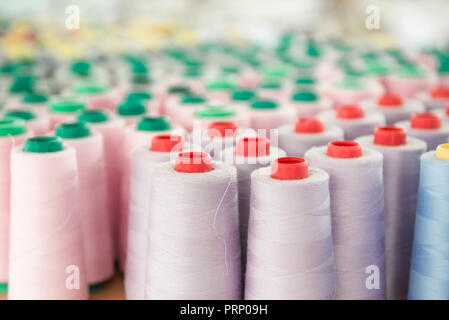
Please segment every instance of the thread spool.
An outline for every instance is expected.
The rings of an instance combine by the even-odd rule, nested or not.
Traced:
[[[371,99],[375,99],[383,94],[384,90],[378,81],[371,79],[365,79],[353,77],[348,77],[333,82],[330,84],[325,84],[321,86],[320,90],[325,97],[327,97],[333,101],[334,105],[342,105],[357,104],[364,100]]]
[[[8,288],[8,272],[9,252],[10,218],[10,197],[11,191],[10,168],[10,164],[11,152],[14,147],[21,145],[27,136],[25,124],[24,120],[14,119],[6,119],[0,119],[0,159],[1,163],[0,170],[0,292],[6,292]]]
[[[407,98],[413,98],[417,93],[430,90],[436,83],[436,77],[430,74],[426,71],[414,65],[403,65],[394,73],[386,76],[385,79],[384,84],[388,92],[395,93]]]
[[[146,293],[146,299],[241,299],[240,249],[239,243],[236,172],[233,166],[219,162],[212,162],[207,154],[203,153],[188,152],[179,154],[174,166],[170,161],[153,166],[151,187],[152,199],[149,218]],[[177,194],[177,202],[172,199],[172,194]]]
[[[24,147],[15,148],[12,153],[11,160],[11,218],[10,251],[9,299],[87,299],[88,294],[81,222],[77,199],[79,188],[75,149],[63,145],[60,139],[55,137],[34,137],[25,141]]]
[[[172,97],[166,101],[165,108],[165,112],[167,116],[175,122],[182,126],[189,126],[191,120],[188,119],[194,111],[197,108],[204,105],[207,101],[206,97],[202,96],[194,95],[185,95],[178,97],[179,96]]]
[[[266,80],[259,84],[259,86],[257,89],[257,95],[260,99],[273,100],[282,100],[287,99],[290,94],[292,88],[291,87],[290,83],[284,81],[274,80]]]
[[[288,156],[294,156],[299,157],[304,156],[305,152],[312,147],[326,145],[331,141],[342,140],[344,134],[342,129],[333,125],[325,125],[323,122],[316,118],[299,118],[294,125],[291,124],[282,126],[278,129],[279,147],[286,152]]]
[[[336,299],[385,299],[385,267],[384,228],[383,213],[384,209],[382,171],[382,153],[369,148],[362,148],[358,143],[351,141],[334,141],[325,146],[313,148],[306,152],[305,157],[310,164],[326,171],[330,177],[330,191],[332,226],[335,262],[336,294]]]
[[[296,110],[296,116],[299,118],[304,118],[315,117],[318,113],[332,109],[332,101],[324,97],[322,97],[317,93],[313,91],[298,91],[292,95],[290,102],[293,109]]]
[[[187,131],[197,130],[203,128],[207,128],[212,122],[219,121],[231,121],[236,122],[239,126],[244,127],[249,127],[250,123],[250,118],[248,112],[245,110],[238,110],[228,106],[224,106],[212,104],[199,107],[192,112],[189,116],[185,118],[186,122],[183,122],[183,126]]]
[[[247,109],[248,105],[250,105],[251,100],[255,97],[255,92],[252,90],[234,90],[232,94],[231,101],[231,105],[237,109]]]
[[[425,106],[427,111],[435,111],[444,109],[449,103],[449,87],[442,85],[443,86],[438,86],[427,92],[423,92],[416,94],[417,98],[423,102]]]
[[[409,276],[413,238],[415,217],[418,193],[420,157],[427,149],[425,142],[411,137],[407,137],[403,128],[388,126],[377,128],[373,135],[361,137],[355,140],[365,147],[375,149],[383,154],[383,173],[385,208],[384,218],[385,232],[386,277],[387,299],[407,299]]]
[[[95,286],[101,284],[112,277],[113,273],[113,252],[111,222],[109,212],[109,206],[108,191],[104,153],[103,139],[100,134],[92,134],[88,125],[84,122],[68,122],[60,124],[56,128],[56,135],[61,138],[68,145],[75,149],[78,169],[79,183],[79,202],[81,222],[83,234],[84,250],[86,258],[87,281],[90,286]]]
[[[404,128],[409,136],[425,141],[427,145],[427,150],[432,150],[436,148],[439,144],[446,142],[449,138],[449,128],[446,124],[442,124],[440,118],[434,113],[430,113],[418,113],[412,115],[409,121],[400,121],[394,125]]]
[[[367,110],[375,110],[383,114],[386,120],[386,125],[392,125],[399,121],[408,120],[413,113],[420,113],[425,111],[425,108],[422,103],[417,100],[405,99],[398,95],[389,93],[382,96],[376,100],[368,100],[361,103],[362,107]]]
[[[125,126],[125,121],[115,116],[111,113],[103,109],[93,109],[85,111],[78,116],[79,121],[87,122],[93,132],[102,135],[103,141],[104,154],[108,185],[109,213],[111,223],[112,239],[114,247],[114,255],[118,258],[118,243],[120,207],[120,191],[121,169],[121,148],[123,137],[123,133]]]
[[[39,115],[31,110],[17,109],[11,109],[4,113],[4,116],[7,117],[15,118],[24,120],[29,131],[33,132],[37,136],[46,134],[50,129],[50,118],[46,115]]]
[[[171,124],[167,118],[160,116],[144,116],[138,121],[136,125],[126,127],[124,131],[123,142],[121,152],[122,156],[121,179],[120,215],[119,222],[119,262],[121,270],[125,270],[127,243],[127,237],[129,209],[130,187],[131,157],[132,151],[138,146],[147,144],[154,136],[162,134],[171,134],[185,136],[185,132],[179,128],[173,128]]]
[[[243,137],[236,141],[236,146],[232,148],[227,148],[222,151],[219,156],[220,160],[228,164],[234,165],[237,170],[238,193],[239,207],[239,220],[242,258],[243,272],[245,269],[247,245],[248,224],[250,204],[250,191],[251,173],[255,170],[262,167],[270,165],[277,158],[286,156],[285,151],[276,147],[271,147],[269,139],[262,137]]]
[[[416,215],[415,232],[413,246],[413,250],[410,277],[409,299],[418,300],[445,300],[449,299],[449,289],[447,277],[448,264],[447,235],[447,231],[449,226],[447,218],[448,176],[448,161],[449,157],[448,152],[449,148],[449,144],[442,144],[437,147],[436,151],[430,151],[421,156],[421,169],[419,186],[418,205]]]
[[[156,135],[151,141],[151,145],[142,145],[138,147],[133,151],[132,156],[130,190],[130,206],[128,232],[128,245],[127,250],[125,283],[126,299],[139,300],[144,299],[148,245],[147,247],[148,235],[148,223],[150,211],[151,197],[151,169],[155,164],[176,159],[177,156],[183,147],[183,140],[182,136],[167,135]]]
[[[46,115],[48,112],[48,100],[49,100],[47,95],[38,93],[31,93],[24,95],[22,98],[22,105],[24,109],[28,109],[32,110],[38,114],[39,115]]]
[[[251,204],[248,235],[248,257],[245,287],[245,299],[333,299],[335,295],[331,223],[329,193],[329,175],[319,168],[309,168],[307,162],[303,158],[286,157],[275,160],[270,167],[257,169],[251,175]]]
[[[344,133],[345,139],[352,140],[360,136],[371,134],[376,127],[385,125],[385,118],[380,112],[369,110],[364,110],[358,105],[343,105],[338,107],[335,111],[327,111],[319,114],[317,117],[325,123],[335,125],[343,129]]]
[[[139,118],[147,113],[147,112],[146,108],[143,102],[139,100],[127,100],[118,105],[117,111],[118,117],[124,120],[126,125],[132,125],[136,124]]]
[[[217,101],[224,104],[229,104],[232,93],[236,86],[233,82],[226,79],[218,79],[209,82],[206,86],[207,90],[206,94],[208,99]]]
[[[443,124],[443,125],[449,123],[449,103],[446,108],[438,110],[432,112],[439,116]]]
[[[141,102],[145,105],[146,110],[147,110],[152,114],[157,115],[161,115],[162,113],[162,107],[163,109],[161,98],[155,95],[152,91],[146,90],[132,90],[127,93],[125,100],[129,101],[132,100],[137,100]]]
[[[270,130],[275,129],[290,122],[295,116],[295,111],[292,109],[282,105],[277,102],[273,100],[256,100],[251,104],[250,117],[250,127],[256,130],[266,130],[265,135],[270,138]],[[263,134],[260,131],[259,134]]]
[[[73,89],[74,94],[82,96],[86,102],[87,109],[103,109],[111,111],[115,111],[118,101],[115,96],[113,92],[108,90],[106,87],[98,83],[92,82],[77,84]]]
[[[56,98],[50,101],[49,108],[50,125],[50,129],[53,130],[57,124],[67,121],[71,121],[75,119],[78,113],[85,109],[85,103],[79,99],[67,97],[63,97],[59,98]]]

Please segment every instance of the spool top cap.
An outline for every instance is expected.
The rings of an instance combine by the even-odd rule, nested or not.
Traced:
[[[374,134],[374,144],[388,146],[395,146],[402,145],[406,144],[406,133],[404,129],[399,127],[393,126],[382,126],[384,127],[379,127],[375,129]]]
[[[25,140],[24,144],[23,151],[27,152],[38,153],[50,153],[64,150],[62,141],[59,137],[51,136],[38,136],[40,137],[35,137]]]
[[[166,118],[162,116],[143,116],[137,123],[137,130],[142,131],[165,131],[170,129],[171,128],[170,121]]]
[[[282,157],[277,159],[272,163],[271,168],[271,177],[276,179],[283,180],[294,180],[303,179],[308,177],[308,163],[305,159],[297,157]]]
[[[278,108],[278,106],[277,102],[270,100],[256,100],[258,101],[254,101],[251,105],[251,108],[258,109],[274,109]]]
[[[252,99],[255,95],[254,91],[246,90],[234,90],[232,97],[233,100],[236,101],[247,101]]]
[[[57,99],[50,102],[50,110],[51,112],[64,113],[73,113],[85,109],[85,103],[82,101],[76,99],[64,98],[60,98],[62,99]]]
[[[412,114],[411,119],[411,127],[415,129],[421,129],[428,130],[437,129],[441,127],[441,120],[439,116],[433,113],[427,112],[423,113],[418,113]]]
[[[178,135],[164,134],[160,135],[156,135],[151,141],[151,145],[150,150],[158,152],[168,152],[181,151],[183,146],[183,137]]]
[[[59,124],[56,128],[56,135],[64,139],[77,139],[86,137],[91,135],[91,132],[89,126],[84,122],[78,121],[74,121],[76,122],[67,122]]]
[[[134,116],[141,115],[146,113],[146,109],[144,105],[141,100],[138,100],[134,99],[132,100],[127,100],[120,104],[117,111],[119,115],[124,116]]]
[[[422,78],[424,77],[424,73],[421,69],[416,66],[412,64],[402,64],[398,71],[399,76],[406,78]]]
[[[206,102],[206,98],[202,96],[194,95],[190,95],[190,94],[182,97],[180,102],[183,104],[197,104]]]
[[[73,91],[78,94],[92,94],[92,95],[96,94],[100,94],[106,92],[106,87],[105,87],[98,83],[92,83],[94,82],[90,83],[86,83],[80,84],[74,87]]]
[[[27,94],[22,97],[22,101],[25,103],[29,103],[33,104],[44,103],[48,101],[48,96],[44,94],[32,93],[28,94]]]
[[[441,86],[436,88],[431,91],[431,96],[435,99],[449,99],[449,87]]]
[[[359,79],[355,77],[347,77],[337,83],[337,87],[342,88],[340,89],[358,90],[363,89],[364,86],[362,81]]]
[[[94,109],[92,110],[86,110],[82,113],[79,115],[78,120],[80,121],[84,121],[90,123],[95,123],[106,122],[109,120],[109,116],[107,112],[105,110],[99,109]]]
[[[243,137],[237,141],[236,146],[236,154],[240,156],[249,157],[261,157],[266,156],[270,154],[270,143],[269,139],[262,137]]]
[[[338,107],[336,111],[337,117],[337,118],[342,119],[356,119],[363,118],[365,115],[364,111],[360,106],[356,105],[345,105]]]
[[[265,81],[267,82],[263,82],[260,86],[260,88],[265,89],[280,89],[281,87],[281,83],[278,81]]]
[[[320,133],[324,131],[324,126],[323,122],[316,118],[299,118],[296,123],[295,126],[295,132],[298,133]]]
[[[190,90],[191,89],[187,86],[181,85],[173,85],[168,88],[168,93],[171,94],[179,94],[186,95],[191,93]]]
[[[318,96],[315,92],[309,91],[301,91],[293,94],[292,99],[292,100],[296,101],[305,102],[314,102],[318,100]]]
[[[386,94],[382,96],[378,99],[378,105],[381,107],[399,107],[403,106],[403,99],[399,95],[389,93],[391,94]]]
[[[230,117],[234,115],[235,111],[231,108],[224,106],[207,106],[199,108],[195,111],[195,115],[202,118],[217,118]]]
[[[208,87],[209,90],[231,90],[235,89],[235,85],[231,82],[224,79],[220,80],[219,80],[208,83],[207,87]]]
[[[22,134],[26,133],[26,128],[25,121],[21,119],[13,118],[2,118],[4,119],[0,119],[0,137],[13,136]]]
[[[435,156],[439,159],[445,160],[449,160],[449,143],[444,143],[446,144],[440,144],[436,149],[436,151]]]
[[[238,128],[238,126],[235,122],[231,121],[216,121],[211,123],[210,123],[208,127],[208,135],[211,137],[218,137],[233,136]]]
[[[132,91],[127,94],[126,100],[150,100],[152,97],[153,96],[149,93],[145,91]]]
[[[349,141],[345,140],[343,141],[334,141],[329,143],[327,147],[327,155],[334,158],[352,158],[361,157],[362,155],[362,148],[359,143],[353,141]]]
[[[28,110],[24,110],[18,109],[16,110],[10,110],[5,113],[5,116],[8,117],[16,118],[21,119],[26,121],[28,120],[32,120],[36,118],[36,114],[33,112]]]
[[[202,152],[181,152],[175,161],[175,165],[174,169],[179,172],[190,173],[197,173],[208,172],[212,170],[212,163],[210,155],[206,153]]]
[[[300,77],[295,80],[295,82],[296,84],[301,85],[311,85],[315,84],[315,79],[310,77]]]

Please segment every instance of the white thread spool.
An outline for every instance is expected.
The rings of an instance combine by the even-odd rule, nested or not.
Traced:
[[[334,246],[336,286],[336,299],[385,299],[385,267],[384,228],[383,213],[384,209],[382,173],[382,154],[375,150],[367,148],[362,149],[358,143],[351,141],[336,141],[330,143],[326,146],[313,148],[306,152],[305,157],[310,164],[325,170],[330,175],[330,190],[333,240]]]
[[[420,156],[428,149],[424,141],[406,136],[404,129],[397,127],[387,126],[377,128],[374,135],[360,137],[355,140],[363,146],[377,150],[383,154],[383,172],[385,207],[385,215],[384,219],[385,231],[386,276],[387,299],[407,299],[409,276],[414,229],[415,216],[417,203],[420,165]]]
[[[151,299],[241,299],[240,253],[238,223],[236,171],[232,166],[218,162],[211,163],[209,155],[203,153],[188,152],[181,153],[175,164],[168,162],[155,165],[152,171],[152,202],[150,210],[146,290],[146,298]],[[172,201],[175,194],[177,201]]]
[[[7,292],[8,273],[9,253],[10,225],[10,215],[11,211],[10,207],[11,181],[10,173],[11,165],[10,161],[11,157],[11,152],[14,147],[21,145],[28,135],[26,131],[25,123],[23,120],[15,119],[1,119],[0,122],[0,202],[0,292]]]
[[[270,165],[277,158],[287,156],[284,151],[275,147],[271,147],[268,139],[261,137],[245,137],[239,139],[236,144],[236,147],[224,149],[219,156],[221,161],[235,166],[237,170],[238,191],[239,205],[239,216],[240,236],[242,247],[242,255],[243,271],[246,259],[247,237],[250,200],[250,191],[251,173],[258,168]]]
[[[67,144],[75,149],[77,161],[79,181],[79,205],[84,244],[85,260],[87,272],[87,280],[89,285],[95,285],[100,284],[112,277],[114,271],[113,264],[114,257],[113,252],[111,222],[109,212],[109,203],[103,140],[102,136],[98,133],[92,134],[86,123],[82,122],[68,122],[57,125],[56,134]]]
[[[317,92],[311,91],[299,91],[294,93],[289,103],[296,112],[296,116],[299,118],[304,118],[315,117],[318,113],[332,109],[333,105],[332,101],[327,98],[319,96]]]
[[[270,138],[270,130],[275,129],[290,122],[292,118],[296,117],[294,110],[273,100],[256,100],[251,104],[250,117],[250,126],[255,130],[266,130],[266,136]]]
[[[55,137],[37,137],[26,140],[24,150],[21,146],[13,150],[11,160],[11,217],[9,299],[87,299],[88,294],[82,231],[80,214],[77,201],[79,188],[78,181],[78,174],[75,149],[68,147],[64,147],[59,139]]]
[[[329,175],[319,168],[308,168],[307,162],[302,158],[287,157],[276,159],[271,167],[256,169],[251,176],[251,204],[248,235],[248,255],[245,290],[245,299],[333,299],[335,295],[335,287],[329,192]]]
[[[26,121],[26,125],[28,129],[36,135],[36,136],[43,135],[49,132],[50,128],[50,120],[48,116],[43,114],[44,115],[39,115],[31,110],[21,109],[11,109],[4,113],[4,117],[9,117],[21,119]]]
[[[282,126],[278,129],[279,147],[286,152],[288,156],[295,156],[300,157],[304,156],[305,152],[312,147],[317,146],[327,145],[329,142],[337,140],[343,140],[344,133],[342,129],[333,125],[325,125],[319,120],[315,118],[299,118],[295,125],[288,125]]]
[[[157,135],[151,141],[151,146],[146,145],[142,145],[136,148],[132,153],[130,192],[130,205],[128,231],[128,243],[126,259],[125,290],[127,299],[138,300],[144,299],[147,257],[148,225],[151,201],[151,194],[150,190],[151,182],[151,170],[154,164],[174,160],[183,147],[183,138],[179,136],[168,135]]]
[[[443,125],[448,125],[449,123],[449,105],[445,108],[440,110],[436,110],[432,112],[439,116],[443,123]]]
[[[383,114],[386,120],[386,125],[392,125],[397,122],[409,119],[412,114],[415,113],[424,112],[425,108],[422,103],[417,100],[407,99],[402,99],[401,96],[394,94],[385,94],[377,100],[367,100],[362,102],[361,105],[367,110],[375,110]]]
[[[400,121],[394,125],[404,128],[409,136],[425,141],[427,145],[428,150],[435,150],[438,145],[447,142],[449,138],[449,126],[445,123],[441,123],[441,119],[436,114],[432,113],[420,113],[412,115],[410,120],[404,121]]]
[[[429,92],[422,92],[417,94],[416,97],[423,102],[426,107],[427,111],[434,111],[441,110],[445,108],[449,105],[449,87],[444,86],[440,86],[435,88]]]
[[[336,111],[327,111],[319,114],[318,118],[326,124],[333,124],[343,129],[345,138],[347,140],[352,140],[360,136],[372,133],[376,127],[385,125],[385,117],[379,112],[370,110],[364,111],[359,105],[344,105],[339,107],[338,107]]]

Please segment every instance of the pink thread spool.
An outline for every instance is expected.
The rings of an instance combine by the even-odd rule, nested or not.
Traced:
[[[317,93],[313,91],[298,91],[292,95],[289,103],[296,112],[296,116],[299,118],[304,118],[315,117],[318,113],[332,109],[333,106],[332,101],[327,98],[321,96]]]
[[[323,84],[320,89],[323,95],[329,98],[333,101],[334,105],[355,104],[367,99],[374,99],[383,94],[384,90],[381,84],[377,80],[365,78],[366,79],[352,78],[345,78],[331,83]]]
[[[426,107],[427,111],[435,111],[444,109],[449,103],[449,86],[440,85],[442,86],[438,86],[427,92],[422,92],[417,94],[417,98],[423,102]]]
[[[235,88],[235,84],[227,79],[220,79],[209,82],[206,86],[207,88],[206,95],[210,101],[215,101],[218,103],[225,104],[229,104],[231,99],[232,93]]]
[[[124,121],[126,125],[135,125],[140,117],[141,117],[148,113],[146,108],[145,103],[140,100],[133,99],[131,100],[127,100],[119,104],[117,109],[117,113],[118,117]]]
[[[32,93],[25,95],[22,97],[22,101],[21,108],[27,109],[31,110],[35,112],[39,115],[48,115],[49,109],[48,100],[48,96],[44,94],[35,93]]]
[[[282,125],[286,124],[291,121],[292,118],[295,118],[295,111],[292,109],[284,105],[272,100],[258,100],[251,103],[250,118],[250,127],[256,130],[264,130],[267,137],[270,137],[270,130],[275,129]]]
[[[88,294],[82,231],[80,214],[77,201],[79,189],[76,156],[74,148],[64,146],[59,138],[53,137],[35,137],[25,141],[24,148],[20,147],[13,149],[11,160],[11,214],[10,254],[9,299],[88,299]]]
[[[290,95],[292,90],[292,87],[290,83],[285,81],[269,80],[267,81],[263,81],[256,90],[257,90],[257,95],[260,99],[275,100],[283,100],[287,99]]]
[[[99,285],[112,277],[113,273],[113,253],[111,223],[109,213],[108,189],[104,154],[103,137],[99,134],[92,134],[86,123],[82,122],[66,122],[57,126],[56,133],[67,144],[75,149],[78,169],[79,183],[79,202],[81,222],[83,235],[86,269],[87,269],[87,281],[90,286]]]
[[[129,210],[130,188],[131,155],[133,150],[138,146],[147,144],[154,136],[162,134],[171,134],[185,136],[185,131],[178,128],[173,128],[167,118],[159,116],[144,116],[139,120],[135,126],[129,126],[125,128],[124,132],[122,148],[122,160],[121,194],[120,207],[119,230],[119,261],[120,267],[124,272],[126,259],[128,222]]]
[[[0,292],[7,292],[9,252],[10,218],[10,193],[11,189],[10,178],[10,166],[11,150],[16,146],[21,145],[27,136],[25,124],[24,120],[14,119],[0,119],[0,159],[1,163],[0,170]]]
[[[151,169],[155,164],[176,159],[177,156],[183,147],[183,137],[169,134],[157,135],[151,139],[151,145],[142,145],[138,147],[132,152],[131,169],[130,196],[130,206],[128,230],[128,243],[126,259],[125,290],[127,299],[136,300],[140,300],[145,298],[145,290],[147,262],[152,263],[147,261],[148,223],[150,211],[151,197]]]
[[[135,100],[139,101],[143,103],[147,111],[149,111],[151,114],[158,115],[162,114],[161,107],[161,98],[157,97],[152,91],[146,90],[133,90],[128,92],[124,98],[125,101]]]
[[[175,123],[183,127],[192,127],[192,115],[197,108],[205,105],[207,101],[206,97],[202,96],[194,95],[185,95],[181,96],[177,96],[169,98],[166,102],[165,109],[166,115]]]
[[[21,119],[25,121],[27,127],[34,135],[38,136],[46,134],[50,131],[50,120],[48,116],[43,114],[39,115],[31,110],[19,109],[11,109],[4,113],[4,117],[9,117]]]
[[[96,110],[87,110],[79,115],[78,120],[89,123],[91,130],[102,135],[103,139],[104,152],[108,186],[110,219],[111,221],[112,239],[114,246],[115,257],[118,258],[118,251],[120,204],[120,191],[121,169],[121,148],[123,137],[123,133],[125,126],[125,121],[115,116],[111,113],[101,108]]]
[[[203,93],[203,90],[195,90],[189,85],[179,81],[175,79],[171,79],[164,83],[161,83],[154,87],[154,92],[156,97],[160,97],[160,114],[166,114],[166,105],[168,101],[175,97],[178,97],[189,94],[199,95]]]
[[[109,90],[104,86],[99,83],[91,82],[78,84],[73,88],[73,92],[78,95],[82,96],[86,103],[87,109],[103,109],[111,111],[115,111],[117,107],[118,101],[113,91]]]
[[[53,130],[57,124],[62,122],[75,120],[79,112],[83,111],[85,108],[85,103],[79,99],[75,98],[67,97],[59,97],[61,98],[56,98],[50,101],[49,109],[50,125],[50,129]]]
[[[200,128],[207,128],[212,122],[219,121],[231,121],[236,122],[239,126],[244,127],[249,127],[250,121],[250,116],[246,110],[239,110],[232,107],[212,104],[210,104],[197,108],[186,118],[187,122],[183,122],[183,127],[189,131],[194,130]]]
[[[409,66],[405,66],[398,69],[396,73],[386,76],[384,83],[387,91],[393,93],[398,94],[404,97],[414,97],[417,93],[430,90],[430,88],[436,84],[437,79],[435,75],[431,73],[426,70],[414,66],[410,67]]]

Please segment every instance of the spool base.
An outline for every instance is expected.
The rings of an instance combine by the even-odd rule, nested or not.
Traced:
[[[0,283],[0,293],[7,293],[8,289],[8,283]]]

